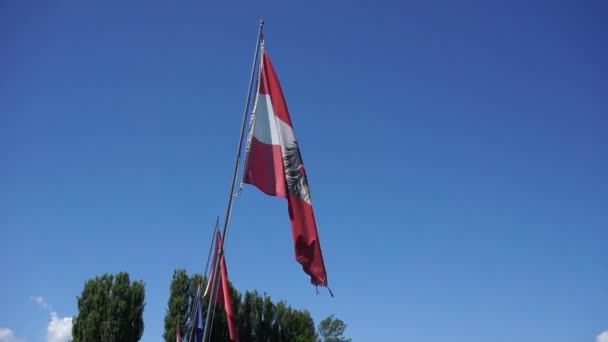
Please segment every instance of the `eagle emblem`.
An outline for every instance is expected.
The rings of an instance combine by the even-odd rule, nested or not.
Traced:
[[[286,146],[283,155],[283,159],[287,188],[289,192],[296,194],[304,201],[310,204],[311,201],[309,188],[307,178],[303,167],[303,163],[298,145],[294,140],[292,143]]]

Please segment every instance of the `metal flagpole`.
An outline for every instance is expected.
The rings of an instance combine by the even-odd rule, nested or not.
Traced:
[[[209,334],[211,335],[213,331],[213,326],[215,315],[217,303],[215,300],[213,303],[213,307],[211,311],[211,320]],[[214,232],[214,236],[212,241],[215,242],[216,236],[216,232],[219,231],[219,216],[217,219],[217,226],[215,231]],[[216,294],[219,293],[220,287],[219,285],[216,290]],[[205,271],[205,276],[207,276],[207,265]],[[208,282],[210,282],[211,281],[210,274],[209,275]],[[208,261],[210,261],[210,254],[208,257]],[[211,297],[216,298],[210,294],[210,299]],[[214,254],[214,258],[218,257]]]
[[[203,338],[203,342],[208,341],[211,318],[210,312],[213,308],[214,296],[218,283],[219,263],[223,253],[223,247],[226,240],[226,233],[230,217],[234,195],[234,191],[237,177],[239,162],[241,154],[243,137],[247,120],[247,115],[249,107],[257,59],[259,54],[259,50],[263,27],[264,23],[263,19],[260,19],[255,52],[251,70],[248,91],[247,93],[241,128],[238,142],[232,179],[224,222],[223,226],[222,239],[215,263],[215,267],[211,268],[213,273],[212,278],[213,279],[208,307],[204,329]]]
[[[216,233],[219,229],[219,216],[217,216],[216,219],[215,227],[213,231],[212,236],[210,248],[208,254],[205,270],[203,275],[206,276],[207,276],[208,267],[211,260],[210,258],[213,248],[214,242],[216,238]]]
[[[199,301],[195,303],[191,307],[191,309],[188,315],[192,324],[189,335],[187,331],[185,337],[187,336],[187,341],[191,341],[193,333],[195,323],[194,323],[196,312],[198,308],[198,305],[203,305],[201,304],[202,298],[200,293],[202,287],[202,283],[199,283],[197,289],[197,293],[194,298],[199,298]],[[210,258],[213,248],[214,242],[216,237],[216,233],[219,229],[219,217],[220,216],[216,217],[216,222],[212,234],[212,238],[210,243],[210,247],[208,253],[205,270],[203,275],[207,277],[208,266],[210,262]]]
[[[188,342],[192,341],[194,335],[194,331],[196,323],[196,316],[199,304],[200,305],[202,305],[202,300],[200,297],[200,295],[202,284],[199,284],[197,288],[197,295],[196,293],[195,299],[200,299],[194,303],[193,310],[190,315],[191,321],[190,333],[188,336]]]
[[[211,321],[209,331],[210,339],[213,332],[213,326],[215,318],[216,311],[217,305],[217,301],[214,301],[213,303],[213,307],[211,311]],[[216,291],[216,293],[214,297],[218,295],[221,285],[219,285]]]

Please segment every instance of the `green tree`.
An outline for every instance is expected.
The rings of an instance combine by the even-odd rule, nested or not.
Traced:
[[[334,318],[334,315],[332,315],[320,322],[319,327],[319,333],[322,337],[317,340],[320,342],[350,342],[351,339],[343,337],[344,332],[346,328],[346,324],[341,320],[337,318]]]
[[[210,341],[230,341],[227,321],[223,303],[216,303],[212,321],[212,327],[210,337]],[[192,312],[197,289],[200,283],[202,293],[204,293],[205,287],[206,289],[208,279],[200,274],[193,274],[190,279],[191,293],[191,305],[190,309]],[[234,310],[238,313],[240,308],[241,296],[239,292],[230,285],[230,291]],[[202,298],[203,312],[206,316],[209,302],[209,297],[207,296]],[[237,320],[237,334],[239,330],[238,323],[238,317]]]
[[[257,291],[246,291],[238,312],[237,310],[239,337],[241,342],[265,341],[274,342],[285,342],[289,341],[304,342],[315,342],[316,338],[314,322],[308,311],[304,310],[296,310],[289,306],[283,300],[275,304],[267,294],[260,295]]]
[[[82,294],[78,298],[78,312],[73,318],[72,336],[74,342],[87,341],[113,342],[118,341],[139,341],[144,331],[143,313],[145,304],[145,287],[143,281],[135,281],[131,283],[128,273],[122,272],[115,275],[109,274],[104,274],[86,282]]]
[[[183,337],[192,333],[193,329],[192,325],[187,325],[190,314],[194,311],[196,295],[199,285],[203,294],[207,284],[207,278],[199,274],[188,275],[184,269],[175,269],[170,288],[170,294],[165,316],[165,330],[163,334],[164,340],[168,342],[175,341],[177,329],[177,322],[179,321],[182,334]],[[211,336],[211,341],[229,341],[229,335],[224,307],[219,302],[215,307]],[[233,306],[236,312],[239,310],[241,297],[237,290],[231,287],[231,293],[233,302]],[[208,303],[208,296],[201,299],[204,314],[206,314]]]
[[[176,269],[174,272],[170,287],[170,295],[164,321],[165,330],[163,334],[164,341],[171,342],[176,341],[177,327],[179,323],[181,333],[183,335],[185,331],[186,317],[188,313],[191,283],[186,270],[182,269]]]
[[[237,330],[240,342],[264,341],[269,342],[317,342],[314,321],[308,311],[294,309],[285,302],[281,301],[275,304],[266,293],[260,294],[256,291],[247,291],[242,295],[230,285],[231,295],[234,309],[236,313]],[[189,293],[188,313],[192,312],[197,289],[200,283],[203,292],[206,286],[207,279],[199,274],[190,275],[188,290],[181,286],[173,286],[177,283],[181,284],[187,277],[185,271],[177,269],[174,273],[173,280],[170,287],[171,292],[165,320],[165,332],[164,336],[166,341],[174,341],[176,325],[175,314],[172,313],[173,298],[182,298],[183,293]],[[211,341],[224,342],[230,341],[225,312],[223,305],[218,303],[215,308],[211,336]],[[202,302],[206,313],[208,302],[208,297],[203,297]],[[192,329],[191,325],[186,329]]]

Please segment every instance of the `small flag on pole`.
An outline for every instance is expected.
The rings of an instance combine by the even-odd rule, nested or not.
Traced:
[[[224,256],[222,253],[220,261],[220,283],[216,288],[216,293],[214,297],[214,302],[223,304],[226,313],[229,331],[230,339],[235,342],[239,342],[236,326],[236,314],[233,308],[231,295],[227,272],[227,268]],[[211,276],[206,288],[203,296],[207,296],[211,290],[211,287],[213,283],[214,266],[216,262],[221,244],[221,235],[218,230],[216,240],[216,249],[211,271]]]
[[[271,196],[283,197],[287,199],[296,259],[311,278],[311,283],[317,286],[327,286],[328,282],[313,210],[308,182],[299,147],[296,139],[292,122],[278,78],[270,59],[262,44],[262,54],[258,87],[248,136],[244,176],[243,182],[254,185],[263,192]]]
[[[195,342],[202,342],[203,337],[204,323],[202,308],[202,302],[200,296],[200,290],[197,294],[195,304],[197,307],[197,309],[194,322],[195,326],[194,330],[195,338],[194,337]]]

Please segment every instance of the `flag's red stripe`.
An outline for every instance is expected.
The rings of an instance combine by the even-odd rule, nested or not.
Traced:
[[[226,263],[225,258],[223,254],[220,262],[221,280],[221,286],[223,294],[223,302],[225,310],[227,317],[230,339],[233,341],[238,342],[239,340],[238,335],[236,331],[236,327],[235,320],[236,316],[233,308],[231,295],[228,277]],[[221,236],[218,230],[217,234],[218,246],[221,242]]]
[[[236,316],[233,308],[231,295],[225,258],[222,254],[220,261],[220,272],[219,274],[221,283],[216,287],[216,295],[214,299],[216,303],[223,304],[226,312],[229,331],[230,339],[235,342],[239,341],[238,335],[236,329]],[[218,230],[216,241],[216,247],[214,256],[214,260],[211,271],[211,276],[208,284],[212,284],[214,277],[213,278],[215,263],[218,256],[218,251],[221,244],[221,235]]]
[[[286,197],[287,193],[286,184],[283,166],[282,154],[280,145],[273,145],[261,143],[254,135],[251,140],[249,155],[247,162],[247,166],[244,177],[244,182],[255,186],[265,193],[272,196]]]
[[[301,199],[298,195],[290,193],[288,197],[288,201],[289,213],[292,226],[292,235],[294,243],[296,259],[302,266],[304,271],[311,276],[311,282],[315,285],[327,286],[327,277],[316,225],[313,209],[311,205]]]
[[[238,342],[238,336],[236,332],[236,327],[235,320],[236,316],[232,305],[232,301],[228,279],[227,274],[226,264],[224,258],[222,258],[221,265],[222,279],[221,277],[224,296],[224,302],[225,312],[226,312],[230,338],[233,341]]]
[[[291,127],[293,127],[281,87],[276,73],[269,57],[266,51],[264,51],[262,73],[262,79],[260,83],[260,93],[270,95],[274,112],[277,117]]]

